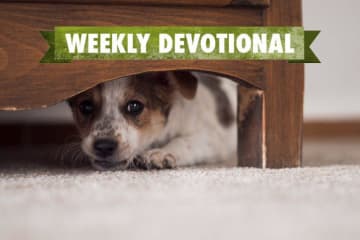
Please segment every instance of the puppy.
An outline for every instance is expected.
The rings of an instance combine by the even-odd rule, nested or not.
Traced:
[[[237,96],[236,84],[228,80],[220,81],[219,77],[204,73],[185,71],[173,71],[171,72],[152,72],[118,79],[101,84],[70,99],[69,104],[82,139],[82,150],[89,158],[93,167],[99,170],[122,170],[133,166],[144,169],[156,169],[173,168],[177,166],[187,166],[205,162],[223,161],[232,156],[236,151],[237,134],[235,117]]]

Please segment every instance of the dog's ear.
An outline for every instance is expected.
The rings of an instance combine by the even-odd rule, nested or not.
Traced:
[[[178,71],[174,71],[167,73],[169,74],[169,78],[175,83],[175,86],[183,96],[187,99],[192,99],[195,97],[197,89],[198,84],[198,80],[190,71],[180,70]]]
[[[66,101],[68,105],[71,109],[74,107],[76,96],[74,96],[69,98],[66,100]]]
[[[72,98],[70,98],[66,100],[66,102],[70,108],[71,106],[72,108],[73,104]]]

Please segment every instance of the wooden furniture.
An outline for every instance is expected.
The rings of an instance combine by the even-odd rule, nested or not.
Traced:
[[[198,61],[191,60],[171,61],[80,61],[69,64],[40,64],[39,62],[48,48],[47,44],[40,34],[41,30],[52,30],[54,26],[65,25],[89,25],[110,26],[114,25],[141,26],[181,25],[218,26],[302,26],[301,0],[130,0],[3,0],[0,4],[0,110],[16,110],[45,107],[63,100],[102,82],[123,76],[149,71],[158,71],[180,69],[198,70],[212,72],[232,78],[239,83],[239,108],[246,102],[250,103],[245,115],[239,118],[239,166],[279,168],[301,166],[303,105],[304,73],[303,64],[291,64],[281,61]]]

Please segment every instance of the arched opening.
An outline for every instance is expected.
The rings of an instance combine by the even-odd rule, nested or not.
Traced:
[[[46,109],[25,111],[9,112],[1,112],[2,125],[6,127],[6,122],[13,122],[4,132],[6,137],[2,141],[1,146],[13,146],[12,150],[19,154],[16,149],[21,145],[23,149],[27,150],[31,149],[33,157],[38,159],[45,158],[48,160],[53,157],[58,158],[63,162],[67,164],[73,160],[82,160],[75,147],[79,148],[79,138],[76,138],[77,133],[74,127],[70,125],[71,117],[66,104],[62,103]],[[233,131],[237,131],[237,165],[249,167],[265,167],[265,143],[264,108],[263,110],[264,102],[263,91],[248,82],[223,73],[216,73],[211,71],[195,70],[187,70],[199,75],[198,78],[207,78],[211,83],[212,77],[225,81],[234,81],[237,85],[234,90],[238,95],[236,102],[236,120],[237,128]],[[221,106],[221,97],[215,94],[213,96],[218,104],[220,110],[225,106]],[[44,150],[36,150],[37,146],[45,145],[52,146]],[[75,144],[65,145],[58,150],[58,145],[67,144],[75,140]],[[6,153],[2,155],[5,156],[11,161],[11,153]],[[70,153],[69,160],[64,152]],[[72,153],[70,147],[76,152],[76,156]],[[206,86],[206,88],[211,90],[211,86]],[[23,161],[28,162],[32,160],[27,159]],[[6,160],[1,163],[6,165]],[[26,157],[31,156],[25,153]],[[57,164],[58,159],[53,163]],[[20,153],[19,158],[23,158]],[[231,166],[235,165],[230,163]]]

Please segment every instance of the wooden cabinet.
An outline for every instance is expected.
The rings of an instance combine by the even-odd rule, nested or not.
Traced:
[[[124,76],[150,71],[159,71],[179,69],[198,70],[212,72],[232,78],[239,83],[239,93],[249,95],[251,103],[246,116],[239,119],[239,166],[246,166],[280,168],[300,166],[301,160],[304,75],[304,68],[302,64],[291,64],[281,61],[211,61],[207,60],[147,61],[78,61],[68,64],[39,64],[48,47],[46,42],[42,37],[39,31],[50,30],[59,25],[97,26],[162,26],[166,25],[195,26],[301,26],[301,0],[171,0],[21,0],[5,0],[0,3],[0,110],[17,110],[44,107],[54,104],[105,81]],[[239,101],[242,107],[240,94]]]

